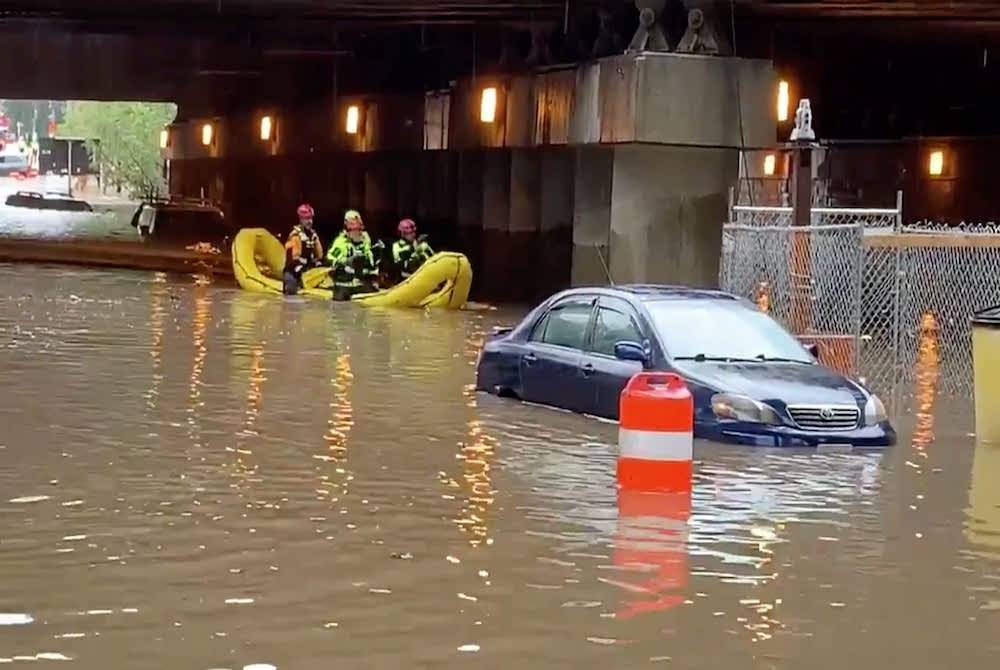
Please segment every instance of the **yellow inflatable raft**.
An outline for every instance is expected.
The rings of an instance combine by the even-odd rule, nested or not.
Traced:
[[[352,296],[353,302],[372,307],[411,307],[461,309],[467,302],[472,280],[472,270],[467,258],[462,253],[442,252],[434,255],[411,276],[393,288]],[[281,294],[285,251],[281,242],[265,228],[241,229],[234,238],[231,250],[234,275],[241,288],[250,291]],[[299,290],[299,295],[330,300],[332,296],[332,282],[327,268],[319,267],[303,272],[303,288]]]

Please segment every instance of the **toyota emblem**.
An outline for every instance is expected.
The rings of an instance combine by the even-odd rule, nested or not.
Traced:
[[[829,407],[825,407],[820,410],[820,417],[824,420],[828,421],[833,419],[835,414],[833,410]]]

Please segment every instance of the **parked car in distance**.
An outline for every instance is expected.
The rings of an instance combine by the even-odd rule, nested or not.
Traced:
[[[221,248],[228,247],[229,239],[234,232],[230,227],[221,208],[215,204],[195,199],[190,200],[177,198],[149,200],[142,202],[132,217],[131,224],[136,230],[141,240],[149,242],[162,242],[166,244],[184,245],[206,242]]]
[[[895,443],[896,435],[880,399],[859,383],[817,362],[815,347],[807,348],[773,319],[742,298],[719,291],[655,285],[630,285],[606,288],[576,288],[560,292],[536,307],[516,327],[495,329],[482,347],[477,365],[476,390],[617,420],[620,394],[629,379],[640,370],[675,372],[685,379],[694,397],[694,432],[700,438],[758,446],[793,447],[886,447]]]
[[[29,167],[28,159],[24,154],[14,153],[7,153],[0,156],[0,176],[5,177],[9,177],[17,173],[23,173],[27,171]]]

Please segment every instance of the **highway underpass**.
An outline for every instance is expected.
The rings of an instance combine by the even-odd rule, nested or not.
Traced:
[[[296,203],[307,200],[317,208],[320,227],[332,231],[346,207],[361,209],[370,228],[387,236],[400,216],[412,216],[441,243],[468,253],[476,268],[480,290],[499,299],[528,300],[571,282],[672,281],[711,285],[717,280],[719,243],[730,189],[741,176],[741,148],[752,158],[742,165],[743,178],[760,178],[761,158],[787,137],[791,121],[778,122],[775,105],[779,79],[790,83],[792,108],[800,97],[811,98],[821,140],[866,140],[864,151],[841,150],[846,173],[877,160],[889,164],[868,191],[891,193],[905,180],[913,216],[963,207],[988,214],[996,205],[976,179],[992,154],[982,141],[955,140],[953,164],[966,166],[948,187],[960,196],[919,198],[929,188],[921,176],[927,143],[913,136],[982,138],[995,133],[996,76],[990,49],[1000,15],[989,3],[807,2],[741,0],[736,2],[415,0],[411,2],[366,0],[154,0],[141,4],[104,0],[82,4],[50,0],[4,2],[0,35],[16,66],[0,85],[3,97],[173,100],[180,108],[164,151],[175,194],[216,199],[239,224],[286,230]],[[640,30],[638,6],[653,10],[663,34]],[[702,9],[705,29],[688,31],[690,9]],[[486,89],[496,105],[488,114],[482,107]],[[871,148],[886,139],[894,142],[887,151]],[[260,138],[265,116],[272,131]]]

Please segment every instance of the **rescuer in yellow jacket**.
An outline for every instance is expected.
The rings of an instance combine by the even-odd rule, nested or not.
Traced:
[[[422,235],[418,237],[416,225],[412,219],[404,219],[398,224],[399,239],[392,245],[392,258],[394,273],[398,280],[405,280],[433,255],[433,251],[426,241],[426,236]]]
[[[297,208],[298,224],[294,226],[285,243],[286,256],[283,274],[283,292],[287,295],[295,295],[302,286],[302,274],[306,269],[322,264],[323,250],[322,244],[313,227],[314,209],[308,204],[302,204]]]
[[[345,213],[344,229],[331,244],[327,256],[334,284],[334,300],[349,300],[353,294],[378,290],[378,268],[370,238],[366,232],[360,214],[353,209]]]

